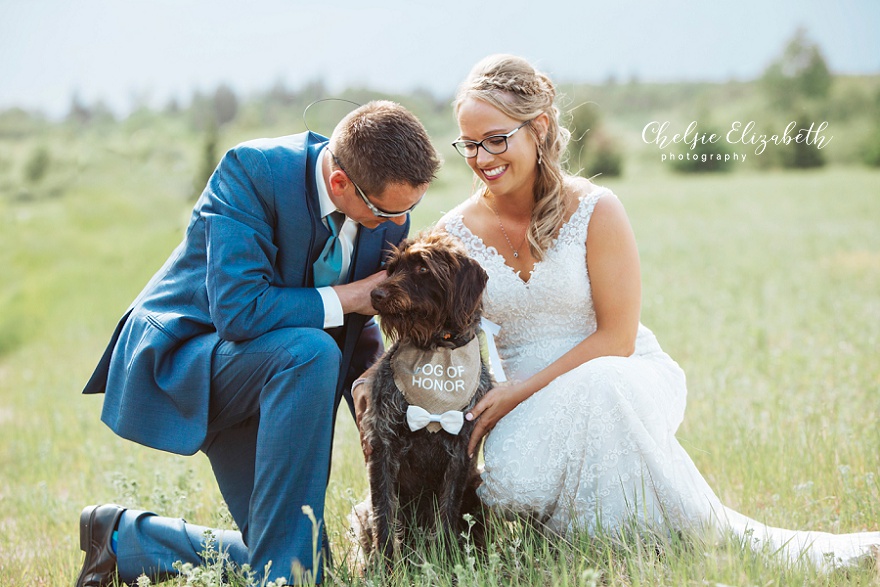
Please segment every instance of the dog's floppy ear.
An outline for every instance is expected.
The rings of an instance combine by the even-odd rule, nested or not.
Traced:
[[[460,333],[470,327],[474,316],[481,307],[482,295],[488,280],[488,276],[478,262],[465,255],[458,255],[460,267],[455,276],[454,291],[451,301],[452,307],[451,317],[458,328],[454,329]]]
[[[387,243],[388,245],[383,251],[380,267],[387,270],[389,267],[395,265],[403,252],[410,246],[411,241],[408,239],[402,241],[398,246],[391,243]]]

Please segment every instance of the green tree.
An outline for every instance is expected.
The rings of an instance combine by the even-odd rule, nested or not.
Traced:
[[[218,162],[217,150],[218,136],[218,127],[214,124],[209,124],[205,132],[202,143],[201,154],[198,169],[193,181],[193,186],[194,194],[197,198],[205,188]]]
[[[823,100],[827,98],[833,81],[830,71],[817,43],[810,40],[805,29],[799,28],[786,46],[781,56],[767,67],[762,77],[762,84],[773,106],[786,110],[792,108],[800,98]]]
[[[197,130],[208,134],[212,132],[216,133],[219,128],[235,119],[238,114],[239,104],[237,96],[229,86],[222,84],[212,93],[204,94],[197,90],[192,95],[189,111],[193,125]]]
[[[238,110],[238,100],[236,95],[232,89],[226,84],[221,84],[215,91],[212,102],[214,116],[214,120],[219,127],[235,120]]]
[[[67,120],[75,122],[84,125],[90,122],[93,114],[91,109],[79,96],[78,92],[75,92],[71,97],[71,102],[67,116]]]

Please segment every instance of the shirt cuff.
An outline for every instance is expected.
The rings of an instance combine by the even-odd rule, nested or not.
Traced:
[[[331,286],[316,288],[321,297],[324,308],[324,321],[323,328],[325,329],[337,327],[342,325],[344,321],[344,316],[342,307],[338,297]]]

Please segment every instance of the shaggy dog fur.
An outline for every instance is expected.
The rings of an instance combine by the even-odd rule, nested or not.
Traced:
[[[475,524],[470,530],[471,539],[479,544],[482,540],[482,505],[475,492],[479,482],[476,459],[468,458],[467,447],[475,423],[466,420],[459,434],[453,435],[443,431],[432,433],[425,429],[412,432],[406,422],[407,401],[394,383],[391,358],[400,344],[407,343],[422,349],[459,348],[478,335],[482,306],[481,299],[487,280],[487,274],[452,237],[434,233],[407,241],[394,252],[387,266],[389,278],[372,292],[372,303],[380,315],[382,330],[396,342],[372,369],[369,378],[371,403],[362,420],[364,439],[373,448],[368,463],[371,498],[356,508],[352,518],[354,534],[365,554],[381,553],[387,565],[399,554],[401,545],[412,545],[418,531],[426,531],[429,537],[441,532],[453,543],[467,527],[462,515],[468,513],[474,516]],[[478,389],[462,412],[469,412],[493,385],[486,364],[481,359]]]

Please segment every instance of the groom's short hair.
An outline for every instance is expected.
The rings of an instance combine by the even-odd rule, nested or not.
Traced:
[[[351,180],[369,195],[380,195],[390,183],[405,183],[415,188],[431,182],[440,166],[440,158],[432,144],[423,125],[414,115],[401,105],[394,102],[382,100],[369,102],[350,113],[338,124],[332,135],[331,148]]]

